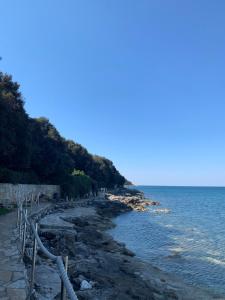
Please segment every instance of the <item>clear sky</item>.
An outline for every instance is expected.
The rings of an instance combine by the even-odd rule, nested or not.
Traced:
[[[105,156],[113,160],[117,168],[129,179],[138,184],[165,185],[225,185],[225,0],[137,0],[44,0],[34,1],[26,0],[1,1],[0,12],[0,55],[3,59],[0,63],[0,70],[13,74],[13,78],[19,82],[26,102],[25,107],[31,117],[46,116],[66,138],[73,139],[88,148],[90,152]]]

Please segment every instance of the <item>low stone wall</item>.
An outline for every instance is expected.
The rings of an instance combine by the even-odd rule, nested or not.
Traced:
[[[0,204],[1,204],[5,206],[9,206],[15,204],[15,202],[16,196],[21,195],[19,196],[25,197],[31,194],[37,195],[39,193],[44,195],[50,198],[52,198],[56,192],[59,196],[60,194],[60,186],[56,185],[44,185],[24,184],[16,184],[4,183],[0,183]]]

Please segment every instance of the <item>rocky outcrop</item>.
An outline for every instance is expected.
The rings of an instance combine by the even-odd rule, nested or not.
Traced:
[[[128,208],[138,211],[146,211],[148,206],[156,206],[160,205],[160,203],[156,201],[152,201],[144,198],[144,194],[139,191],[135,190],[132,190],[124,188],[120,188],[120,189],[112,191],[111,193],[106,193],[106,197],[109,201],[118,202],[123,204]]]

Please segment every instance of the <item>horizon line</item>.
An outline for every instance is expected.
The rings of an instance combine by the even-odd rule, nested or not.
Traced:
[[[133,184],[133,186],[144,186],[159,187],[208,187],[221,188],[225,188],[225,184],[224,186],[217,185],[219,186],[215,185],[156,185],[140,184]]]

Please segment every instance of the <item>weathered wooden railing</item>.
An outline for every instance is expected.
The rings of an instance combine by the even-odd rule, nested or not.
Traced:
[[[43,252],[45,256],[46,256],[54,262],[56,263],[61,279],[61,300],[65,300],[67,296],[72,300],[78,300],[68,276],[67,272],[68,264],[68,257],[56,256],[49,252],[47,248],[43,244],[38,234],[38,224],[33,222],[32,220],[28,218],[27,209],[23,208],[22,204],[18,206],[18,214],[17,219],[18,231],[19,237],[22,243],[21,250],[22,258],[25,253],[26,243],[27,237],[32,238],[33,242],[32,253],[32,264],[29,293],[29,300],[34,292],[35,270],[37,247]]]

